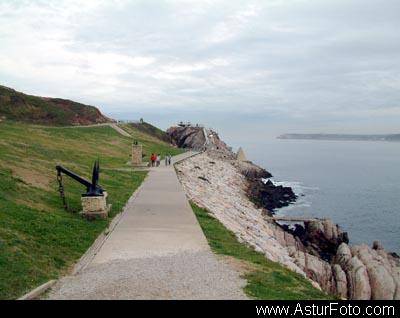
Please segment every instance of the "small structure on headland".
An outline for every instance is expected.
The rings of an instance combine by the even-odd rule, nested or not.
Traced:
[[[240,147],[237,153],[236,158],[239,161],[248,161],[242,148]]]
[[[181,121],[177,124],[179,127],[192,127],[192,124],[189,122],[183,123],[185,122]]]
[[[135,166],[141,166],[142,164],[142,155],[143,151],[141,143],[140,145],[136,140],[134,140],[132,146],[132,165]]]

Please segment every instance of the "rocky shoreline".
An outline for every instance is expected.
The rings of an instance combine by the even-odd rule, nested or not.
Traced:
[[[374,242],[373,246],[361,245],[349,246],[347,234],[330,220],[310,220],[292,227],[280,224],[271,217],[274,209],[294,201],[296,196],[291,189],[274,185],[262,180],[271,177],[270,173],[246,160],[238,160],[229,147],[222,147],[220,142],[218,147],[209,144],[205,151],[176,165],[178,176],[189,198],[208,211],[237,236],[240,241],[248,244],[271,260],[277,262],[306,277],[318,288],[344,299],[400,299],[400,261],[396,254],[386,252],[379,242]]]

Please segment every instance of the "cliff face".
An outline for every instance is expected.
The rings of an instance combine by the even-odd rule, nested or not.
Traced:
[[[173,126],[168,129],[167,132],[174,144],[175,144],[179,147],[197,150],[213,150],[214,156],[219,156],[219,157],[232,159],[236,158],[235,154],[232,151],[219,137],[218,133],[212,130],[203,127],[195,126],[187,126],[183,127],[179,126]]]
[[[205,136],[203,132],[203,128],[197,127],[185,127],[176,126],[170,127],[167,131],[167,133],[170,137],[173,143],[177,146],[181,148],[197,149],[202,150],[205,146],[206,140]]]
[[[85,125],[112,122],[112,120],[104,116],[96,107],[83,104],[68,100],[56,98],[49,98],[27,95],[6,87],[0,85],[0,117],[4,117],[8,119],[30,123],[50,125]]]
[[[269,259],[280,263],[312,280],[317,286],[330,293],[343,298],[356,299],[400,299],[400,266],[399,259],[386,251],[376,242],[372,248],[365,245],[349,247],[347,236],[340,228],[329,220],[318,220],[306,222],[305,226],[298,225],[295,231],[276,223],[266,210],[258,207],[250,200],[247,192],[250,182],[246,174],[252,170],[250,162],[244,167],[241,162],[220,157],[220,153],[210,150],[182,162],[176,165],[178,175],[189,198],[201,207],[205,208],[230,230],[235,233],[239,240],[247,243],[263,254]],[[260,171],[258,166],[255,171]],[[256,177],[257,172],[252,176]]]

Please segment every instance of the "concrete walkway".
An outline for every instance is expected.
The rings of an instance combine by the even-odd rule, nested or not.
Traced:
[[[49,299],[240,299],[245,298],[242,289],[245,283],[229,265],[217,259],[210,249],[202,231],[192,211],[172,166],[167,167],[163,166],[151,169],[148,176],[136,196],[130,200],[120,220],[89,264],[76,275],[63,278],[49,293]],[[189,152],[173,158],[176,162],[194,154]]]

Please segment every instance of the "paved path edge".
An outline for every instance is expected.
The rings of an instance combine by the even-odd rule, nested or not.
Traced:
[[[17,299],[18,300],[33,300],[37,299],[44,293],[57,283],[58,280],[51,280],[35,288],[29,292]]]
[[[148,176],[147,174],[140,186],[135,190],[125,204],[125,205],[121,212],[114,216],[108,227],[104,230],[100,234],[86,252],[85,252],[74,266],[71,275],[73,276],[78,274],[88,266],[96,255],[103,245],[120,221],[122,217],[126,212],[127,206],[129,202],[134,201],[137,196],[140,192]]]

